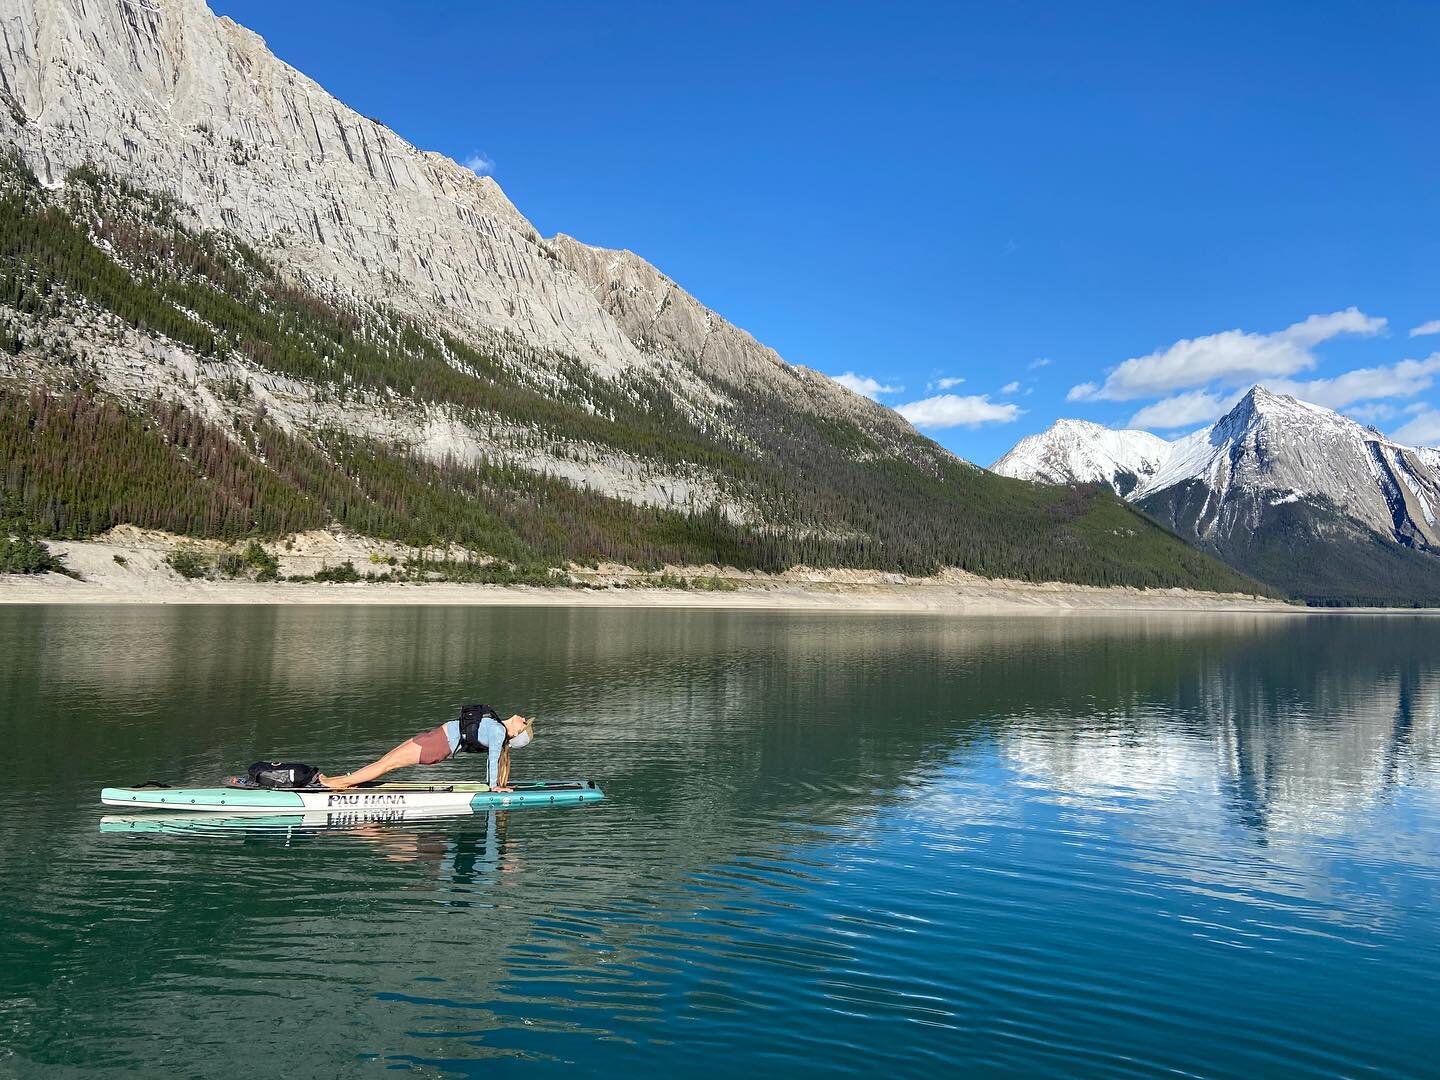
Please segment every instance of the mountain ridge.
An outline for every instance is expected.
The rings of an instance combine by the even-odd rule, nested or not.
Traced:
[[[1255,385],[1216,423],[1170,444],[1154,472],[1127,493],[1128,500],[1181,535],[1247,573],[1316,602],[1387,602],[1435,604],[1440,596],[1440,451],[1405,446],[1336,411]],[[1056,426],[1032,439],[1030,453],[1000,459],[1019,476],[1029,467],[1035,479],[1073,483],[1095,483],[1099,478],[1078,468],[1068,477],[1040,473],[1044,463],[1057,460],[1034,447],[1061,444],[1077,429]]]
[[[581,561],[712,563],[774,569],[803,564],[929,572],[946,566],[994,577],[1254,591],[1260,587],[1192,549],[1109,495],[1039,490],[984,472],[926,439],[895,413],[773,353],[637,256],[539,235],[494,182],[423,150],[345,107],[198,0],[161,0],[153,6],[61,0],[18,0],[0,19],[8,47],[0,57],[0,131],[19,158],[0,171],[0,496],[48,534],[81,537],[123,522],[185,534],[230,537],[331,525],[416,546],[458,544],[522,566]]]
[[[587,291],[562,276],[541,272],[545,258],[536,232],[491,177],[481,177],[440,154],[420,150],[387,128],[343,105],[312,80],[270,53],[261,37],[227,18],[216,18],[200,0],[165,0],[152,6],[19,0],[4,25],[8,56],[0,61],[8,109],[0,109],[0,133],[23,153],[44,184],[57,187],[70,169],[86,164],[115,174],[146,190],[170,193],[208,229],[223,229],[246,239],[321,293],[349,293],[463,326],[514,331],[540,346],[560,348],[608,372],[643,363],[635,347],[600,316]],[[124,41],[129,55],[123,66],[106,57],[104,43]],[[542,288],[517,290],[521,279]]]

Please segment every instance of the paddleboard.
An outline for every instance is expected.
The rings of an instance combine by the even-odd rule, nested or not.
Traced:
[[[604,792],[590,780],[524,781],[514,783],[512,792],[493,792],[487,785],[476,783],[431,784],[423,783],[373,783],[339,791],[325,789],[299,790],[229,787],[182,787],[104,788],[101,793],[102,804],[137,809],[159,809],[229,813],[340,812],[371,812],[385,810],[456,811],[543,805],[564,805],[600,801]]]
[[[239,833],[367,830],[373,827],[475,819],[490,810],[478,812],[467,806],[459,809],[382,808],[371,810],[344,809],[316,811],[208,813],[147,811],[105,816],[100,819],[99,830],[106,833],[166,833],[170,832]]]

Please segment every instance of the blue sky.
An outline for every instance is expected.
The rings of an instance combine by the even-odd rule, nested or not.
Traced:
[[[639,252],[703,301],[792,360],[863,385],[951,449],[983,464],[1062,414],[1171,433],[1197,427],[1253,380],[1301,393],[1419,442],[1440,443],[1440,150],[1439,5],[1424,3],[1112,4],[628,3],[221,0],[213,6],[262,34],[277,54],[413,142],[488,170],[539,230]]]

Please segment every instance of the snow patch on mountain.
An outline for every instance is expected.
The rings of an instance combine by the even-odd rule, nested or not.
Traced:
[[[1148,480],[1167,460],[1171,452],[1171,443],[1146,431],[1110,429],[1084,420],[1061,419],[1044,432],[1024,438],[992,466],[991,470],[1005,476],[1055,484],[1104,483],[1123,496]]]

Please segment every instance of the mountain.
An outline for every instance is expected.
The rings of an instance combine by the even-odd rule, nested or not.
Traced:
[[[557,349],[606,372],[646,367],[645,359],[573,277],[552,273],[544,244],[491,178],[480,177],[442,155],[421,151],[380,124],[345,107],[317,84],[272,55],[260,37],[194,0],[100,0],[7,0],[3,17],[5,55],[0,58],[0,124],[47,188],[62,184],[76,166],[89,165],[146,192],[169,195],[204,229],[224,230],[259,248],[278,267],[327,297],[359,296],[457,329],[508,330],[534,346]]]
[[[1214,426],[1166,446],[1160,462],[1126,496],[1137,506],[1187,539],[1246,573],[1312,603],[1440,605],[1440,450],[1403,446],[1337,412],[1256,386]],[[1088,447],[1067,449],[1065,458],[1025,449],[1026,439],[1002,459],[1011,474],[1053,482],[1104,482],[1104,477],[1078,463],[1110,460],[1114,440],[1099,436]],[[1046,447],[1065,444],[1047,434],[1030,437]],[[1070,421],[1070,435],[1084,432]]]
[[[1053,484],[1102,483],[1123,497],[1151,478],[1168,456],[1171,444],[1147,431],[1110,429],[1084,420],[1060,419],[1045,431],[1024,438],[989,468],[1000,475]]]
[[[1331,410],[1255,387],[1213,427],[1177,442],[1163,468],[1132,496],[1140,508],[1240,568],[1312,602],[1440,604],[1440,536],[1435,515],[1440,508],[1440,472],[1433,454],[1396,444],[1379,433]]]
[[[234,538],[332,526],[415,545],[451,542],[522,568],[611,559],[638,565],[717,562],[772,570],[805,563],[927,572],[948,565],[991,576],[1252,591],[1257,585],[1193,549],[1107,493],[1041,489],[997,476],[952,456],[892,412],[803,367],[791,365],[635,254],[539,235],[497,185],[353,112],[268,51],[260,38],[194,0],[10,0],[0,12],[0,134],[7,152],[0,166],[0,520],[23,518],[45,535],[81,537],[124,522],[198,536]]]

